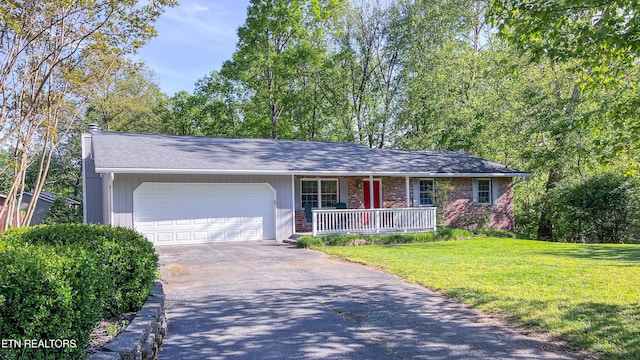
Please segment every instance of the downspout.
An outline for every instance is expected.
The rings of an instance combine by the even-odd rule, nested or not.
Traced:
[[[526,181],[529,176],[519,176],[521,177],[517,177],[517,180],[513,182],[513,184],[514,186],[523,182]]]
[[[86,201],[87,197],[86,168],[85,157],[87,153],[85,142],[86,142],[85,137],[87,136],[90,138],[91,135],[81,134],[81,148],[82,158],[81,160],[82,164],[81,168],[82,176],[82,193],[83,205],[82,203],[83,211],[83,223],[86,224],[88,223],[87,218],[87,206]]]
[[[108,224],[113,226],[113,187],[114,177],[115,179],[114,173],[109,173],[109,177],[107,185],[108,197]]]

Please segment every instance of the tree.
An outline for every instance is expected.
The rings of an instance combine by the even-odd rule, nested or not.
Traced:
[[[43,221],[44,224],[52,224],[75,223],[83,223],[83,212],[81,207],[73,207],[69,205],[63,197],[56,197],[52,203],[51,206],[47,212],[45,219]]]
[[[400,54],[402,47],[401,37],[407,35],[394,36],[392,25],[398,13],[397,5],[378,1],[372,1],[348,6],[339,21],[339,31],[336,32],[335,41],[338,47],[338,53],[335,57],[340,79],[335,85],[333,94],[338,95],[334,102],[339,104],[338,108],[344,113],[344,127],[355,133],[352,139],[366,145],[380,148],[390,143],[393,121],[396,117],[398,100],[400,93],[401,78],[400,73],[401,65]]]
[[[603,1],[555,0],[550,1],[524,0],[519,1],[493,0],[490,12],[491,19],[500,29],[502,34],[521,51],[531,55],[532,61],[539,62],[548,60],[557,65],[568,66],[570,71],[580,76],[582,91],[593,92],[592,96],[597,97],[603,92],[617,91],[621,96],[610,98],[611,102],[602,104],[602,108],[609,112],[607,119],[611,124],[612,135],[608,135],[599,140],[603,148],[617,148],[613,153],[601,153],[601,162],[609,161],[623,155],[631,169],[630,173],[635,174],[640,166],[636,156],[640,143],[640,127],[638,123],[638,97],[634,95],[637,82],[638,60],[640,56],[640,4],[636,1],[621,0]]]
[[[193,96],[185,91],[177,92],[169,101],[169,107],[163,118],[162,132],[174,134],[189,135],[225,136],[237,137],[246,136],[243,130],[239,113],[239,104],[237,98],[237,90],[233,82],[218,71],[214,71],[196,82]]]
[[[593,73],[585,70],[580,75],[574,72],[574,63],[557,63],[546,58],[531,62],[531,54],[517,51],[514,46],[497,36],[496,30],[485,22],[486,3],[481,1],[457,2],[443,1],[425,3],[408,1],[401,10],[395,31],[405,35],[401,56],[402,74],[402,89],[400,109],[396,123],[398,135],[395,141],[396,147],[460,150],[490,159],[532,173],[532,178],[516,187],[516,216],[518,229],[540,238],[553,239],[556,211],[550,200],[556,189],[599,170],[599,166],[619,167],[622,153],[633,157],[633,152],[613,144],[615,128],[613,104],[622,105],[620,99],[633,97],[631,74],[627,74],[624,84],[620,81],[608,89],[586,87],[584,78]]]
[[[553,0],[549,1],[533,0],[493,0],[489,15],[505,35],[521,48],[533,54],[535,58],[548,57],[555,61],[563,61],[579,59],[585,61],[588,66],[607,65],[608,60],[624,58],[632,60],[640,57],[640,3],[634,0],[589,1],[577,0]]]
[[[637,242],[634,236],[638,231],[640,211],[640,186],[637,179],[626,177],[616,173],[606,172],[567,186],[559,190],[554,200],[558,217],[555,221],[560,224],[564,237],[578,241],[605,243],[614,243]]]
[[[456,2],[442,1],[438,2],[407,2],[398,21],[398,32],[405,35],[405,48],[402,54],[402,72],[404,92],[397,124],[401,136],[397,138],[396,146],[411,148],[433,148],[465,151],[481,155],[489,154],[496,155],[496,151],[488,151],[488,142],[479,140],[492,128],[489,124],[503,121],[504,114],[500,113],[504,100],[509,94],[496,79],[496,73],[501,71],[499,62],[511,56],[508,51],[495,37],[485,22],[485,2],[473,1]]]
[[[264,1],[252,0],[248,10],[246,23],[238,31],[239,41],[233,60],[225,63],[221,72],[229,79],[239,82],[238,90],[244,99],[242,106],[243,120],[259,131],[261,137],[282,138],[293,138],[293,120],[285,115],[295,104],[292,95],[305,86],[303,80],[310,78],[308,63],[315,63],[315,59],[324,51],[323,46],[324,30],[320,24],[332,17],[340,3],[336,0],[311,1],[305,0],[272,0]]]
[[[102,129],[109,131],[116,131],[154,133],[161,132],[161,118],[167,107],[167,98],[161,91],[155,78],[155,73],[143,63],[139,62],[135,63],[120,55],[99,55],[100,57],[90,58],[85,62],[86,72],[99,72],[102,67],[104,76],[92,86],[88,87],[86,96],[88,100],[87,110],[84,115],[86,123],[98,123]]]
[[[135,50],[156,33],[152,24],[166,6],[175,5],[175,0],[161,0],[143,3],[136,0],[118,1],[103,1],[81,0],[72,2],[57,0],[33,1],[25,0],[0,3],[0,50],[2,57],[0,68],[0,148],[9,148],[13,152],[9,170],[14,176],[7,193],[7,201],[0,213],[0,218],[7,218],[6,225],[11,224],[19,209],[22,198],[17,196],[25,191],[25,181],[27,170],[33,166],[37,167],[33,198],[37,198],[44,184],[55,148],[78,120],[86,101],[81,90],[102,79],[103,71],[87,72],[81,64],[98,54],[123,54]],[[35,209],[35,202],[27,210],[23,223],[29,223]]]

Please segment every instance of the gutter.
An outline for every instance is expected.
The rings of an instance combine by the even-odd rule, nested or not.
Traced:
[[[150,168],[96,168],[95,171],[99,173],[138,174],[164,174],[168,175],[177,174],[199,174],[222,175],[275,175],[284,176],[297,175],[320,176],[367,176],[371,175],[378,176],[440,177],[456,178],[457,177],[490,177],[494,178],[507,177],[531,177],[529,173],[518,172],[508,173],[448,173],[426,172],[374,171],[316,171],[302,170],[298,171],[286,170],[233,170],[211,169],[172,169]]]

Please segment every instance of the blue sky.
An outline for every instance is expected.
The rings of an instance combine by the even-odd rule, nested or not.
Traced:
[[[234,51],[237,40],[237,29],[244,24],[249,0],[181,0],[179,6],[167,9],[155,24],[159,34],[140,50],[137,57],[146,63],[150,68],[156,72],[162,91],[171,96],[182,89],[192,93],[196,81],[214,70],[219,70],[223,62],[230,59]]]

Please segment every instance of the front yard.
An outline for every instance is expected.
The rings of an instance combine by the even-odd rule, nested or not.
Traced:
[[[504,316],[511,324],[546,333],[607,359],[640,359],[640,245],[593,245],[554,243],[513,239],[479,238],[461,241],[378,246],[323,247],[315,248],[334,256],[374,266],[403,277],[408,281],[421,284],[487,312]]]

